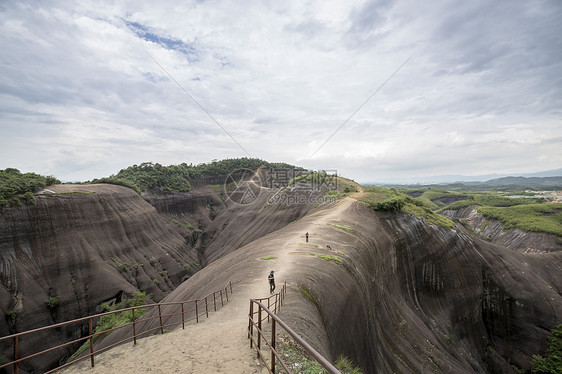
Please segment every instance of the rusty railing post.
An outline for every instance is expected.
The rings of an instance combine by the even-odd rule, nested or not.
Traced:
[[[89,318],[89,337],[90,355],[91,367],[95,367],[94,355],[93,340],[93,329],[92,318]]]
[[[184,308],[184,304],[182,301],[181,305],[181,309],[182,325],[182,329],[185,329],[185,325]]]
[[[250,341],[250,348],[254,347],[253,346],[252,338],[253,336],[253,321],[252,323],[253,315],[253,303],[251,299],[250,301],[249,318],[248,333],[248,337]]]
[[[260,305],[258,305],[258,324],[257,349],[258,351],[257,356],[259,359],[259,351],[261,347],[261,330],[262,326],[261,313],[262,309]]]
[[[133,308],[132,311],[132,319],[133,337],[134,345],[138,344],[137,343],[136,338],[136,330],[135,313],[135,308]]]
[[[207,295],[205,298],[205,305],[206,315],[207,319],[209,317],[208,308]]]
[[[221,306],[224,306],[223,299],[222,289],[221,291],[220,289],[220,296],[221,302]]]
[[[213,299],[214,309],[215,313],[217,311],[216,306],[216,292],[213,292]]]
[[[232,283],[230,280],[229,282],[231,295],[233,293],[232,288]]]
[[[161,334],[164,334],[163,328],[162,315],[161,310],[161,306],[162,305],[158,304],[159,317],[160,325]]]
[[[18,356],[19,347],[18,346],[18,336],[15,336],[14,339],[14,345],[13,349],[14,361],[17,361],[19,357]],[[18,374],[19,370],[19,363],[16,362],[14,365],[14,374]]]
[[[266,300],[268,300],[268,309],[270,309],[270,303],[271,297],[270,297]],[[270,316],[268,312],[267,317],[267,321],[269,322],[270,320]]]
[[[226,299],[227,303],[229,300],[228,293],[228,289],[229,288],[225,287],[225,291]]]
[[[276,323],[275,319],[272,319],[271,348],[271,364],[272,372],[275,373],[275,349],[276,345],[275,343],[276,327]]]
[[[196,323],[200,322],[199,321],[198,304],[198,300],[195,300],[195,304],[196,318]]]

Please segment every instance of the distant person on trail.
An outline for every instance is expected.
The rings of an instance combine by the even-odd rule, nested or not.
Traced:
[[[274,275],[274,271],[271,271],[268,277],[268,279],[270,287],[270,292],[272,295],[276,287],[275,284]]]
[[[332,250],[332,247],[331,249],[330,245],[327,244],[326,246],[328,250]]]
[[[309,235],[307,231],[305,235],[306,238],[306,242],[308,242]]]

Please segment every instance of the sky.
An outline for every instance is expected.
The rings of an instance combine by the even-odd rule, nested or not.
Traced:
[[[562,167],[562,2],[558,0],[460,0],[421,2],[413,0],[347,1],[118,1],[0,1],[0,167],[54,176],[63,181],[84,181],[116,174],[120,169],[144,162],[197,164],[226,158],[255,157],[272,162],[286,162],[314,170],[331,170],[360,182],[415,182],[431,176],[533,173]]]

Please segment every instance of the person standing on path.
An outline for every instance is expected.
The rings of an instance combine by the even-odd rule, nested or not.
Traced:
[[[274,275],[274,271],[271,271],[268,277],[268,279],[270,287],[270,292],[272,295],[276,287],[275,284]]]
[[[307,244],[308,242],[309,235],[307,231],[305,235],[306,240]]]

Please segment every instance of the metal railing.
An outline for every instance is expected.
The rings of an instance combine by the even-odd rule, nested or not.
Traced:
[[[286,373],[291,374],[290,370],[276,349],[276,330],[278,325],[301,346],[325,369],[331,374],[341,374],[339,370],[336,368],[288,326],[276,315],[285,297],[287,288],[285,282],[280,292],[268,298],[256,299],[250,299],[250,305],[248,331],[248,337],[250,341],[250,348],[256,347],[257,357],[261,359],[269,373],[276,374],[276,363],[279,362]],[[267,334],[262,327],[262,323],[267,320],[268,323],[271,318],[271,327],[270,340],[268,340]],[[262,351],[262,340],[269,349],[271,354],[269,362]],[[275,306],[272,312],[271,305]],[[267,300],[267,306],[263,302]],[[272,305],[272,299],[275,300]]]
[[[81,318],[44,327],[10,335],[0,338],[0,344],[10,341],[13,341],[13,360],[9,362],[0,364],[0,369],[12,366],[14,374],[18,374],[20,364],[25,361],[81,342],[89,342],[89,353],[82,355],[71,361],[45,372],[51,373],[85,359],[90,358],[91,367],[95,366],[95,355],[121,344],[132,340],[135,346],[140,337],[159,330],[161,334],[165,334],[165,328],[180,325],[185,329],[185,323],[195,320],[197,324],[200,317],[204,316],[208,317],[210,309],[217,311],[217,307],[224,306],[225,299],[229,302],[229,293],[232,294],[232,283],[230,282],[222,289],[214,292],[201,299],[164,303],[150,304],[122,309]],[[84,324],[88,325],[88,335],[80,338],[21,357],[19,347],[23,337],[53,329],[56,329],[74,324]],[[130,311],[133,319],[130,323],[103,331],[94,332],[94,320],[104,316],[120,313]],[[94,338],[117,330],[130,328],[131,335],[119,341],[98,350],[94,350]],[[134,314],[140,309],[147,311],[156,311],[154,315],[139,319]],[[148,322],[158,319],[157,326],[141,332],[137,332],[140,328],[146,326]],[[167,323],[163,319],[172,319],[176,317],[180,322]]]

